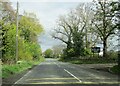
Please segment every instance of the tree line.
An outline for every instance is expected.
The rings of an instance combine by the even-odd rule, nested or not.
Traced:
[[[90,53],[91,47],[94,46],[94,47],[98,44],[102,44],[103,46],[103,57],[106,58],[107,58],[107,51],[108,45],[107,45],[109,41],[108,40],[109,38],[113,38],[112,39],[116,36],[118,36],[119,28],[120,25],[119,20],[120,16],[119,11],[120,11],[119,6],[120,8],[120,4],[117,0],[116,2],[104,0],[94,0],[93,2],[89,3],[82,3],[74,9],[70,11],[67,15],[60,16],[58,22],[57,20],[57,25],[55,29],[54,28],[54,32],[52,35],[53,38],[56,39],[60,40],[67,45],[63,52],[65,58],[77,56],[85,56]]]
[[[11,2],[7,1],[9,2],[0,1],[0,32],[0,44],[1,44],[0,48],[1,54],[2,54],[0,58],[1,58],[3,63],[7,63],[10,64],[15,63],[16,55],[16,35],[18,38],[18,60],[28,60],[26,61],[33,60],[39,60],[42,55],[41,47],[40,46],[37,41],[37,37],[42,31],[43,33],[43,28],[41,24],[39,22],[35,14],[34,13],[30,13],[24,12],[24,14],[23,15],[19,15],[18,18],[19,23],[18,30],[18,34],[16,34],[16,16],[17,16],[16,12],[11,5]]]

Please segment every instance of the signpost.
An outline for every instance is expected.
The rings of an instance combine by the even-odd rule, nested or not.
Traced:
[[[100,47],[91,47],[91,51],[93,52],[93,57],[94,55],[94,53],[98,53],[98,57],[99,57],[100,49]]]
[[[91,47],[91,51],[94,53],[100,53],[100,47]]]

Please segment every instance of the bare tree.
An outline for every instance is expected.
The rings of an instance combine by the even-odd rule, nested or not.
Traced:
[[[116,28],[114,26],[112,23],[112,17],[113,13],[111,11],[110,3],[107,2],[107,0],[103,0],[101,1],[97,0],[99,1],[95,2],[96,4],[94,8],[96,9],[94,9],[95,13],[94,17],[93,22],[92,22],[95,27],[94,29],[93,27],[94,30],[97,34],[97,36],[98,34],[103,43],[103,57],[106,57],[107,47],[107,41],[108,37],[112,35],[113,34],[115,34],[115,32],[114,32]]]
[[[66,44],[67,44],[67,49],[74,48],[77,55],[77,53],[80,53],[80,48],[83,49],[84,49],[83,42],[85,42],[83,39],[86,37],[86,43],[88,41],[87,38],[87,31],[89,30],[87,30],[89,27],[90,21],[92,16],[91,15],[92,12],[90,10],[91,5],[86,3],[81,3],[77,8],[72,10],[69,14],[65,16],[61,16],[59,19],[58,23],[58,27],[53,31],[55,31],[54,35],[51,36],[54,38],[60,40]]]

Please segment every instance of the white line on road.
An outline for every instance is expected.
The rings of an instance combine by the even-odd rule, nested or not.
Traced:
[[[80,82],[83,82],[81,80],[74,75],[67,70],[65,68],[64,71],[65,71],[69,74]]]
[[[30,71],[22,77],[13,84],[15,84],[16,84],[23,79],[23,77],[28,75],[31,71]],[[13,86],[14,86],[14,85],[13,85]]]

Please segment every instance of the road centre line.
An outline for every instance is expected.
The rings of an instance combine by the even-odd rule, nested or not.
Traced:
[[[83,82],[81,80],[74,75],[67,70],[65,68],[64,71],[65,71],[69,74],[80,82]]]

